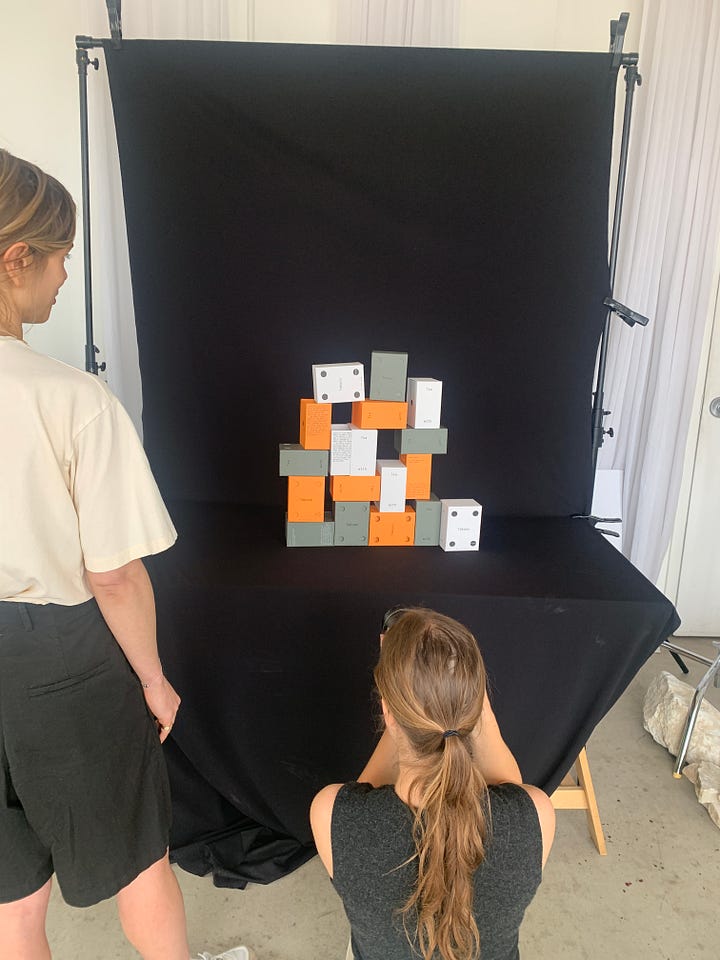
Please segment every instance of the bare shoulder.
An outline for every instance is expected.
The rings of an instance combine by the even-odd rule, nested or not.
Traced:
[[[530,797],[534,804],[536,809],[541,829],[543,850],[542,863],[544,867],[551,848],[555,833],[555,812],[552,802],[547,794],[538,787],[522,783],[522,787]]]
[[[337,795],[343,784],[337,783],[326,786],[317,793],[312,802],[310,810],[310,823],[318,853],[331,878],[333,874],[331,833],[332,813]]]
[[[339,791],[343,784],[338,783],[334,784],[330,784],[323,788],[317,793],[312,802],[310,811],[311,823],[314,827],[315,822],[321,825],[327,821],[328,827],[330,821],[335,800]]]

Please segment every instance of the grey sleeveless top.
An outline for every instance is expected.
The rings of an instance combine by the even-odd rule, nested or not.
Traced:
[[[412,813],[396,794],[392,786],[373,788],[370,784],[351,782],[341,787],[334,804],[331,829],[334,885],[341,898],[352,929],[352,944],[355,960],[417,960],[395,911],[407,901],[417,874],[414,861],[397,870],[414,852],[412,837]],[[480,934],[481,960],[515,960],[519,959],[518,934],[524,913],[541,881],[542,857],[542,839],[536,808],[527,793],[517,785],[490,786],[491,832],[487,856],[476,872],[474,886],[474,913]]]

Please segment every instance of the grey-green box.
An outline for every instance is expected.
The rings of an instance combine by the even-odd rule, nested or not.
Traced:
[[[416,516],[414,545],[419,546],[439,546],[439,540],[441,521],[441,502],[435,494],[431,494],[431,500],[412,500],[408,502],[413,506]]]
[[[291,547],[334,546],[334,523],[329,512],[325,512],[325,522],[291,522],[286,519],[286,546]]]
[[[446,427],[425,429],[419,428],[409,428],[394,431],[394,446],[396,451],[401,454],[447,454],[448,431]]]
[[[369,399],[377,400],[398,401],[406,401],[407,366],[408,358],[408,353],[373,351],[371,355],[371,370]]]
[[[370,506],[369,502],[347,501],[336,501],[334,505],[333,515],[335,522],[334,542],[335,546],[368,546],[368,541]]]
[[[279,476],[324,476],[328,474],[329,466],[329,451],[319,450],[306,450],[298,444],[280,443],[279,448]]]

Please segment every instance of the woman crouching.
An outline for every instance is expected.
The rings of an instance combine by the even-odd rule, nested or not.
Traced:
[[[423,608],[403,611],[387,630],[374,674],[387,731],[397,749],[397,774],[393,784],[370,775],[367,782],[328,785],[315,797],[310,819],[318,850],[344,906],[351,926],[351,956],[356,960],[408,960],[419,955],[426,960],[515,960],[518,956],[518,932],[525,911],[536,891],[554,834],[554,812],[548,797],[536,787],[512,783],[488,783],[477,757],[483,736],[481,718],[486,692],[486,672],[475,639],[465,627],[450,618]]]

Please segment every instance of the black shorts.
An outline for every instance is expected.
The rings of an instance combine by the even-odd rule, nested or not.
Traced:
[[[55,872],[65,901],[76,906],[86,906],[111,897],[163,856],[169,841],[170,805],[167,775],[156,725],[147,708],[139,682],[102,617],[94,599],[78,606],[36,605],[0,601],[0,904],[15,901],[36,892]]]

